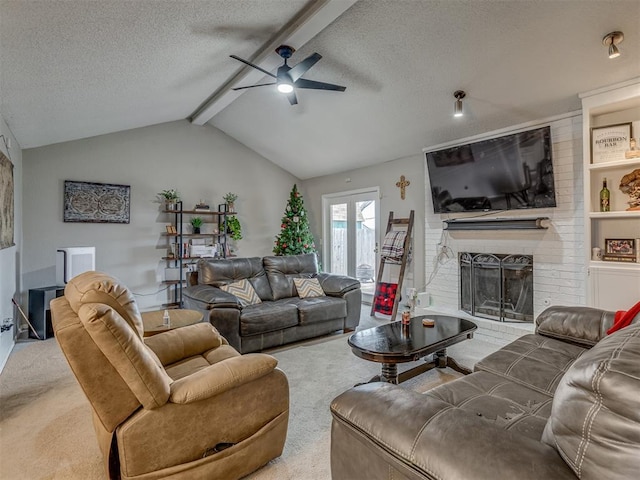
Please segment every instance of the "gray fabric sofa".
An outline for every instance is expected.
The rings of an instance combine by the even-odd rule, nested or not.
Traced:
[[[485,358],[475,365],[473,373],[420,394],[397,385],[372,383],[356,387],[340,395],[332,402],[331,465],[333,480],[484,479],[599,479],[616,480],[640,478],[640,315],[636,315],[631,325],[609,335],[605,333],[613,323],[614,313],[585,307],[550,307],[536,319],[536,333],[524,336]]]
[[[302,255],[220,259],[202,259],[198,261],[197,275],[192,275],[189,286],[183,292],[185,307],[200,311],[230,344],[242,353],[252,352],[330,333],[337,330],[349,331],[355,329],[359,323],[362,296],[359,281],[350,277],[318,272],[318,265],[315,253]],[[243,307],[237,297],[218,288],[243,279],[248,279],[263,303]],[[292,280],[296,278],[317,277],[326,296],[307,298],[300,298]]]

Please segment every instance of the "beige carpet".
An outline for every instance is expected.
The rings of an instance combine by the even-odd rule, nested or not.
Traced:
[[[0,377],[0,480],[76,479],[89,480],[106,478],[92,425],[90,407],[54,339],[22,345],[12,353]],[[336,396],[359,382],[366,381],[379,372],[379,365],[356,358],[347,346],[345,335],[336,335],[272,352],[289,379],[291,405],[288,437],[283,455],[246,479],[255,480],[281,480],[330,479],[330,402]],[[455,378],[460,374],[449,369],[436,369],[401,384],[405,388],[423,391]],[[482,356],[495,348],[477,340],[470,340],[448,350],[463,364],[470,365],[478,359],[472,355]]]

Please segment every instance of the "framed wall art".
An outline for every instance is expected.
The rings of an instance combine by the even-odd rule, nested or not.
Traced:
[[[630,262],[634,263],[638,261],[638,243],[640,240],[636,239],[627,238],[625,239],[605,239],[605,247],[603,255],[603,260],[607,261]]]
[[[107,223],[130,223],[130,185],[107,184],[64,180],[64,213],[63,218],[64,222]]]
[[[625,154],[630,148],[630,142],[632,135],[632,125],[630,122],[600,127],[595,127],[591,129],[591,144],[592,164],[618,161],[625,160]]]
[[[0,249],[4,249],[15,245],[14,240],[14,187],[13,164],[5,154],[0,151]]]

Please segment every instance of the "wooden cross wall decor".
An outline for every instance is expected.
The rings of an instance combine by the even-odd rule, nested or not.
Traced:
[[[405,189],[410,185],[410,181],[406,180],[404,175],[400,175],[400,181],[396,182],[396,186],[400,188],[400,195],[402,200],[406,199],[405,198]]]

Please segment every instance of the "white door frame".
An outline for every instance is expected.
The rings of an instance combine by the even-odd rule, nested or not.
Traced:
[[[331,248],[330,233],[331,232],[330,219],[328,212],[329,205],[336,203],[335,200],[342,199],[346,202],[358,200],[353,198],[349,199],[348,197],[353,197],[365,194],[372,194],[376,198],[375,210],[376,245],[379,245],[380,233],[380,187],[377,186],[353,190],[322,195],[322,248],[323,258],[326,268],[330,269],[331,253],[328,248]],[[355,248],[355,238],[348,238],[350,248]],[[379,263],[379,248],[376,248],[376,264],[375,269]],[[355,257],[350,254],[350,258]],[[348,216],[350,214],[348,208]]]

